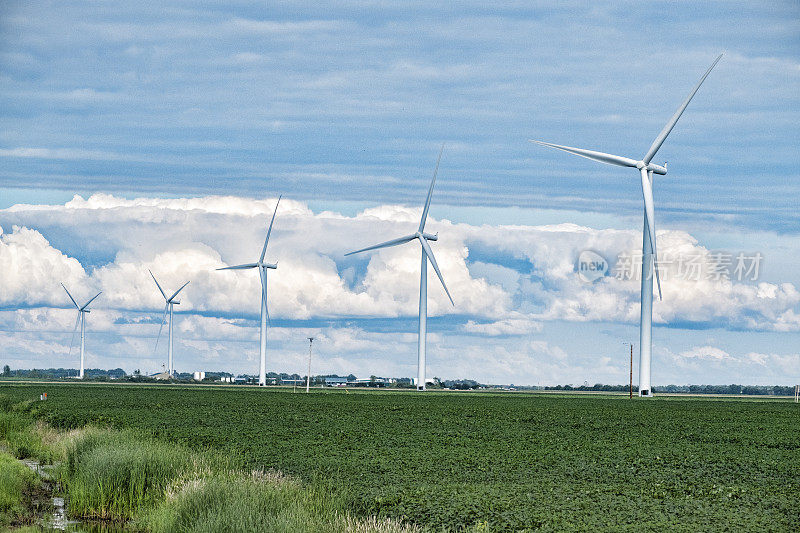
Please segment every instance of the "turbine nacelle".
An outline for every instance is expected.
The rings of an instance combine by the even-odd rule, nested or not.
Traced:
[[[430,241],[438,241],[438,232],[437,234],[433,234],[422,232],[417,232],[417,234],[416,235]]]
[[[258,266],[262,268],[273,269],[277,269],[277,263],[258,263]]]
[[[644,168],[649,172],[656,174],[662,175],[666,175],[667,171],[666,166],[662,166],[650,163],[646,163],[640,160],[636,162],[636,168],[640,170]]]

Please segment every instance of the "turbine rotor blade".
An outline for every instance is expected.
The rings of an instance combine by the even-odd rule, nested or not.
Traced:
[[[72,333],[69,350],[68,353],[68,357],[71,357],[71,350],[73,346],[75,335],[76,332],[81,318],[81,313],[82,312],[78,311]]]
[[[267,320],[268,323],[271,327],[271,321],[268,309],[267,296],[267,274],[266,269],[260,267],[259,272],[261,281],[262,289],[262,298]]]
[[[234,270],[249,269],[258,267],[260,265],[257,263],[250,263],[248,264],[242,264],[238,265],[219,268],[215,269],[218,270]]]
[[[636,167],[638,162],[630,158],[609,154],[597,151],[583,149],[560,145],[534,140],[530,140],[530,142],[557,149],[592,160],[603,163],[617,166],[630,167]]]
[[[436,164],[435,169],[426,200],[421,218],[420,223],[418,230],[420,233],[423,232],[428,214],[434,187],[437,174],[444,147],[444,143],[443,142]]]
[[[169,305],[169,302],[165,305],[163,317],[160,326],[159,331],[157,336],[157,340],[153,351],[153,355],[155,356],[162,331],[167,317]]]
[[[653,194],[651,178],[646,169],[642,168],[641,173],[642,190],[644,202],[645,214],[647,220],[649,232],[648,236],[650,241],[652,252],[653,269],[657,282],[659,295],[659,299],[662,299],[662,294],[658,267],[657,256],[656,237]],[[649,272],[643,272],[642,275],[650,275]]]
[[[653,142],[645,156],[642,159],[645,164],[649,164],[668,136],[694,96],[711,71],[721,59],[723,54],[720,54],[714,61],[677,110]]]
[[[168,302],[172,302],[177,295],[191,282],[189,281],[188,281],[178,289],[167,301]]]
[[[75,305],[76,309],[80,309],[80,308],[74,299],[66,288],[62,282],[61,285],[64,289],[68,295],[73,304]]]
[[[344,254],[346,256],[347,256],[367,251],[383,248],[390,247],[398,245],[403,244],[417,238],[417,234],[410,235],[395,239],[371,246],[358,250]]]
[[[267,301],[267,269],[265,268],[260,269],[261,273],[261,297],[264,298],[264,311],[267,315],[267,323],[272,328],[272,321],[269,316],[269,304]]]
[[[421,237],[419,239],[425,254],[430,261],[437,275],[440,280],[447,295],[450,300],[452,305],[454,306],[454,302],[445,283],[435,258],[429,244],[425,238]]]
[[[155,277],[152,272],[148,268],[148,271],[156,284],[158,288],[165,300],[167,299],[166,295]]]
[[[100,291],[93,297],[82,307],[79,309],[82,311],[86,309],[101,293],[102,295],[102,291]]]
[[[265,256],[269,239],[275,218],[277,211],[278,206],[281,199],[283,195],[280,195],[278,200],[276,203],[275,209],[269,227],[265,242],[262,251],[259,263],[263,263]]]

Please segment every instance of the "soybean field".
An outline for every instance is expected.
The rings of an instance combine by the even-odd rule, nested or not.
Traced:
[[[655,529],[688,530],[800,530],[800,408],[792,402],[658,397],[649,401],[616,397],[505,393],[412,392],[317,390],[308,395],[287,390],[235,387],[66,384],[0,385],[0,396],[15,402],[47,392],[49,399],[36,406],[37,415],[60,429],[93,424],[127,429],[166,441],[219,450],[247,467],[276,469],[339,493],[356,514],[398,518],[436,531],[481,527],[494,531],[519,530]]]

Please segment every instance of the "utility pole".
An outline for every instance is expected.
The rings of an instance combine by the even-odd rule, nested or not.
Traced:
[[[314,337],[308,337],[309,343],[308,369],[307,374],[306,393],[309,393],[310,385],[310,376],[311,364],[312,348]]]
[[[629,389],[629,399],[632,399],[632,387],[633,365],[633,348],[634,344],[629,342],[625,342],[622,344],[630,346],[630,366]]]

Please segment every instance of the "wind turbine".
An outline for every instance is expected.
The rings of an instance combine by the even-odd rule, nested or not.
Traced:
[[[639,396],[652,397],[651,380],[652,323],[653,277],[654,271],[658,287],[659,300],[662,296],[657,259],[656,234],[654,217],[653,182],[653,174],[665,175],[667,172],[666,163],[662,166],[650,163],[674,127],[688,105],[704,81],[722,57],[721,53],[707,70],[653,142],[642,159],[638,160],[595,151],[554,144],[533,140],[531,142],[554,148],[579,156],[603,163],[619,166],[636,168],[640,175],[644,206],[641,295],[640,336]]]
[[[173,354],[173,305],[179,305],[181,301],[176,301],[175,299],[181,291],[184,288],[189,284],[189,280],[184,284],[168,298],[152,272],[148,270],[159,290],[165,300],[164,314],[160,326],[154,351],[155,352],[157,348],[163,326],[168,314],[169,314],[168,345],[168,361],[169,373],[170,379],[174,375]]]
[[[428,193],[418,229],[414,234],[409,235],[371,246],[344,255],[348,256],[357,253],[400,245],[417,239],[421,247],[420,291],[419,302],[418,360],[418,367],[417,390],[425,391],[426,357],[427,288],[427,264],[429,259],[452,305],[455,305],[447,288],[428,241],[438,241],[438,234],[430,234],[424,232],[425,225],[430,205],[436,177],[444,146],[442,145]]]
[[[74,340],[74,335],[79,323],[80,323],[81,333],[80,356],[80,361],[79,378],[83,380],[84,374],[85,350],[85,314],[90,312],[88,307],[103,291],[99,292],[82,306],[78,305],[63,283],[61,283],[62,286],[75,306],[78,312],[71,340],[69,352],[71,356],[72,341]]]
[[[266,386],[266,354],[267,324],[269,317],[267,305],[267,269],[277,269],[277,264],[265,263],[265,257],[270,236],[278,206],[282,196],[278,199],[268,230],[264,245],[258,262],[254,263],[244,264],[220,268],[216,270],[234,270],[258,268],[262,287],[261,300],[260,341],[260,356],[259,379],[259,386]]]

